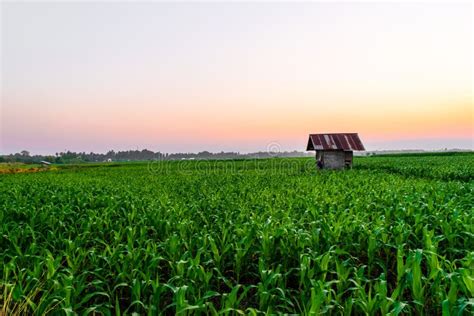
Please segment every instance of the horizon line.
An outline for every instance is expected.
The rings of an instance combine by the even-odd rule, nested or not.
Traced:
[[[211,151],[207,150],[183,152],[168,152],[154,151],[147,148],[141,149],[134,149],[120,150],[110,149],[104,152],[84,151],[76,151],[70,150],[60,151],[53,153],[45,154],[33,153],[26,149],[24,150],[29,152],[29,157],[38,156],[54,156],[58,153],[80,153],[104,155],[112,151],[116,153],[121,152],[140,151],[138,152],[149,151],[154,153],[169,154],[184,154],[189,155],[198,154],[206,152],[210,154],[232,153],[242,155],[247,155],[263,153],[281,154],[290,153],[294,153],[309,154],[315,150],[285,150],[273,151],[269,150],[251,151]],[[404,148],[398,149],[378,149],[357,151],[361,153],[380,152],[424,152],[428,153],[433,152],[474,152],[474,149],[470,148],[446,148],[428,149],[417,148],[413,149]],[[20,154],[20,152],[0,153],[0,156],[7,156]]]

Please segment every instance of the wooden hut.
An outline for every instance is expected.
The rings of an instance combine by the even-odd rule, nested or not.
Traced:
[[[351,168],[353,159],[353,151],[364,151],[365,149],[357,133],[327,133],[323,134],[310,134],[309,137],[306,151],[315,150],[316,152],[316,158],[317,166],[322,169],[336,169]]]

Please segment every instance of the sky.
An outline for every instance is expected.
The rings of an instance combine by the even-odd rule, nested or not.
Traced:
[[[27,150],[33,153],[46,154],[68,150],[103,152],[110,150],[147,149],[164,152],[231,151],[248,152],[272,149],[304,151],[309,133],[342,132],[358,132],[367,150],[461,148],[474,149],[473,58],[473,3],[342,3],[253,3],[79,2],[5,2],[0,3],[1,17],[1,60],[0,155]]]

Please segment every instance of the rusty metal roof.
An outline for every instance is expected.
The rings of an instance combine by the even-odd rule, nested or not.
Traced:
[[[365,150],[365,149],[357,133],[327,133],[325,134],[310,134],[309,136],[307,148],[306,150],[333,150],[356,151],[361,151]]]

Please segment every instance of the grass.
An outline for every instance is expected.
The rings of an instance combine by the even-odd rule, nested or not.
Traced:
[[[20,163],[14,162],[16,163],[0,163],[0,175],[4,174],[27,173],[36,172],[57,170],[58,168],[56,166],[48,167],[43,166],[39,164],[28,164]]]
[[[228,161],[175,161],[79,167],[48,172],[0,175],[0,258],[4,264],[0,266],[0,309],[3,313],[54,314],[92,313],[108,315],[141,314],[263,314],[276,313],[319,314],[432,314],[459,315],[473,313],[474,300],[474,184],[474,158],[473,154],[457,156],[403,157],[378,157],[356,158],[354,169],[343,172],[315,171],[313,159],[279,159]]]

